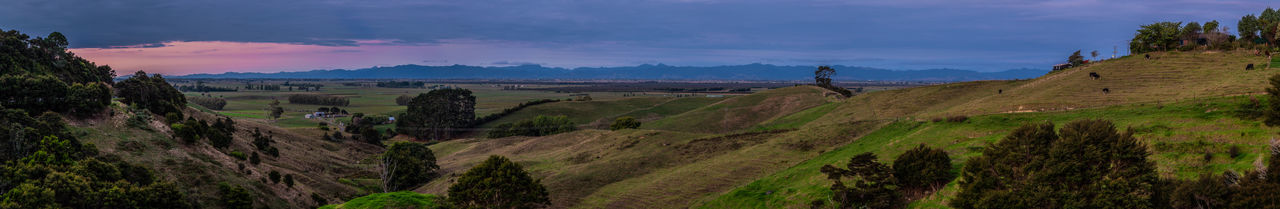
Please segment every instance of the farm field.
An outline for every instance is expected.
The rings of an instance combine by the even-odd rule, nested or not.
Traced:
[[[425,88],[387,88],[368,86],[347,86],[342,84],[352,81],[305,81],[291,80],[292,84],[316,84],[325,85],[317,91],[288,90],[286,86],[280,91],[244,90],[232,92],[183,92],[188,97],[207,96],[226,99],[227,103],[223,109],[214,111],[220,114],[238,119],[267,121],[269,113],[267,108],[273,99],[279,100],[285,112],[275,123],[282,127],[295,128],[316,127],[321,120],[303,118],[307,114],[314,112],[319,108],[332,106],[288,103],[287,97],[294,94],[318,94],[342,97],[349,99],[351,105],[338,107],[352,113],[363,113],[367,115],[382,115],[393,116],[407,108],[395,103],[396,97],[403,95],[415,95],[432,90]],[[665,101],[679,97],[706,97],[709,93],[628,92],[594,91],[569,93],[546,90],[505,90],[504,86],[519,86],[526,89],[561,87],[567,85],[553,84],[493,84],[471,83],[442,83],[429,85],[440,85],[471,90],[477,101],[476,112],[477,117],[500,112],[524,102],[543,99],[577,99],[579,94],[588,94],[595,103],[635,98],[650,98],[642,101]],[[244,87],[244,81],[202,81],[202,85],[229,88]],[[257,80],[251,82],[255,85],[268,85],[283,84],[286,80]],[[195,85],[195,81],[180,81],[174,81],[175,85]],[[726,93],[721,94],[737,95],[751,93],[745,92]],[[591,87],[581,87],[589,90]]]

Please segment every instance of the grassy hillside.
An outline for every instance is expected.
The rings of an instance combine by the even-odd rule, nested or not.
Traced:
[[[839,121],[900,118],[905,117],[930,118],[960,115],[975,115],[1020,112],[1062,111],[1134,103],[1166,103],[1198,98],[1209,98],[1236,95],[1261,93],[1267,77],[1276,73],[1272,70],[1243,70],[1250,63],[1260,65],[1267,62],[1267,58],[1253,55],[1245,51],[1211,52],[1180,52],[1152,53],[1152,59],[1146,59],[1142,56],[1123,57],[1056,72],[1032,80],[966,82],[874,92],[856,96],[847,100],[825,118],[816,121]],[[1099,73],[1100,79],[1091,79],[1089,72]],[[1109,89],[1111,93],[1102,93],[1103,88]]]
[[[861,152],[874,152],[883,160],[889,161],[911,147],[922,143],[945,149],[952,155],[957,171],[965,159],[977,155],[981,147],[998,140],[1020,124],[1037,121],[1053,121],[1059,124],[1078,119],[1093,118],[1113,120],[1121,127],[1132,127],[1139,138],[1147,142],[1162,176],[1188,179],[1204,172],[1218,173],[1228,169],[1240,171],[1254,168],[1253,163],[1261,159],[1261,150],[1276,129],[1261,126],[1259,122],[1236,119],[1229,113],[1248,97],[1231,95],[1258,94],[1265,86],[1265,78],[1278,72],[1273,70],[1243,70],[1248,63],[1262,64],[1269,60],[1242,52],[1172,52],[1153,54],[1150,60],[1140,57],[1126,57],[1057,72],[1032,80],[966,82],[868,93],[850,98],[811,124],[836,124],[867,120],[897,120],[883,128],[827,153],[717,196],[699,204],[703,208],[807,208],[811,201],[828,199],[831,193],[826,188],[830,183],[817,169],[823,165],[840,163]],[[938,194],[916,203],[916,207],[941,207],[955,188],[949,187]],[[965,123],[928,122],[932,119],[949,116],[972,116]],[[1240,146],[1248,154],[1230,159],[1224,153],[1232,146]],[[1206,151],[1214,155],[1213,161],[1203,161]],[[1096,80],[1088,76],[1091,71],[1102,77]],[[1102,93],[1100,88],[1108,88],[1112,93]]]
[[[980,148],[1001,139],[1013,129],[1025,123],[1047,121],[1062,124],[1076,119],[1097,118],[1112,120],[1121,128],[1132,128],[1137,138],[1145,142],[1152,151],[1152,159],[1163,177],[1192,178],[1202,173],[1220,173],[1228,169],[1242,172],[1253,169],[1253,163],[1265,156],[1263,152],[1272,134],[1280,129],[1262,126],[1259,121],[1241,120],[1231,115],[1238,104],[1247,101],[1247,96],[1232,97],[1187,101],[1164,105],[1135,104],[1093,109],[1058,112],[997,114],[972,117],[968,121],[959,123],[906,120],[897,121],[842,147],[738,188],[702,205],[706,208],[753,208],[806,207],[810,201],[829,198],[829,182],[817,169],[824,165],[844,163],[854,155],[864,152],[874,152],[885,162],[891,162],[896,156],[918,144],[923,144],[944,149],[952,156],[957,172],[964,160],[979,154]],[[1245,154],[1231,159],[1226,153],[1231,146],[1239,146]],[[1210,162],[1203,161],[1205,151],[1215,156]]]
[[[719,124],[698,124],[669,118],[693,118],[712,113],[719,115],[746,115],[758,112],[775,113],[781,116],[759,115],[750,123],[734,126],[739,129],[757,126],[768,119],[784,118],[754,131],[739,131],[734,134],[713,134],[720,131],[674,131],[646,127],[636,130],[605,131],[601,130],[585,130],[543,137],[511,137],[496,139],[471,139],[442,142],[432,145],[445,174],[461,172],[490,155],[503,155],[523,164],[547,186],[557,207],[630,208],[678,207],[718,191],[724,191],[791,164],[817,155],[813,147],[842,143],[852,137],[873,129],[880,123],[862,123],[835,125],[795,130],[832,108],[829,104],[813,111],[805,110],[827,102],[820,89],[809,87],[780,89],[726,99],[708,98],[679,98],[656,102],[637,99],[620,100],[615,102],[563,102],[534,106],[521,111],[527,114],[555,111],[581,119],[609,115],[643,116],[647,118],[666,115],[675,115],[658,120],[661,128],[682,124],[710,129],[720,128]],[[435,181],[415,191],[442,195],[453,176]],[[652,106],[614,114],[578,113],[584,110],[616,109],[620,106],[639,106],[646,103]]]
[[[818,87],[802,86],[766,91],[744,96],[733,97],[717,103],[677,115],[643,124],[641,128],[708,133],[726,133],[754,126],[763,122],[788,115],[826,103],[828,99],[822,95],[827,91]]]
[[[105,118],[72,121],[72,130],[83,135],[83,141],[95,144],[101,154],[154,168],[159,177],[174,181],[202,206],[210,207],[219,205],[218,182],[244,187],[254,194],[256,205],[277,208],[300,208],[316,206],[310,195],[314,193],[330,200],[346,199],[369,193],[359,188],[362,184],[347,184],[338,179],[375,177],[369,165],[361,165],[368,157],[381,152],[382,148],[358,142],[335,143],[319,139],[320,132],[291,131],[268,124],[242,120],[236,120],[237,132],[230,148],[219,150],[210,146],[207,139],[195,144],[185,144],[180,140],[172,138],[168,127],[159,121],[152,121],[148,130],[127,126],[126,121],[131,115],[122,104],[116,103],[112,107],[115,114]],[[238,159],[230,153],[241,153],[246,156],[255,152],[250,134],[256,128],[275,137],[273,145],[280,150],[280,157],[273,157],[260,152],[262,163],[254,166],[248,160]],[[272,183],[266,180],[267,173],[272,171],[294,176],[296,184],[290,187],[282,183]],[[200,119],[211,120],[217,116],[188,107],[184,114]]]
[[[486,128],[495,126],[499,124],[531,119],[539,115],[555,116],[560,115],[566,116],[575,123],[588,128],[606,128],[613,119],[623,116],[632,116],[645,121],[655,120],[666,116],[678,114],[716,102],[725,98],[689,97],[684,98],[662,97],[640,97],[607,101],[564,101],[531,106],[489,123],[481,126]]]
[[[434,195],[417,193],[409,191],[399,191],[401,192],[382,193],[378,193],[353,199],[341,204],[333,204],[320,207],[320,209],[407,209],[411,208],[416,209],[426,209],[441,208],[443,204],[440,204],[441,199]]]

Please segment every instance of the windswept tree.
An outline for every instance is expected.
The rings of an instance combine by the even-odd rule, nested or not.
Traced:
[[[823,66],[819,66],[817,70],[814,72],[815,76],[815,84],[822,87],[831,86],[832,84],[832,78],[836,73],[835,69],[825,65]]]
[[[504,157],[493,155],[485,161],[477,165],[458,177],[456,183],[448,188],[448,201],[455,207],[467,209],[494,208],[522,209],[529,208],[541,208],[549,206],[550,202],[546,188],[537,180],[532,178],[520,165],[513,162]]]
[[[1068,62],[1071,66],[1072,67],[1076,67],[1080,66],[1084,64],[1084,59],[1082,55],[1081,54],[1081,50],[1077,50],[1068,57]]]
[[[847,97],[852,96],[852,92],[847,89],[833,85],[832,78],[836,73],[835,69],[825,65],[823,66],[819,66],[815,73],[815,85],[830,90],[834,91],[843,95]]]
[[[426,93],[420,94],[409,103],[408,109],[402,116],[397,118],[396,125],[397,132],[420,138],[439,140],[450,139],[470,126],[475,118],[475,97],[469,89],[437,89]]]
[[[382,189],[386,192],[392,192],[404,190],[411,190],[436,178],[439,167],[436,163],[435,157],[432,151],[424,144],[409,142],[396,142],[387,148],[382,157],[381,167]]]

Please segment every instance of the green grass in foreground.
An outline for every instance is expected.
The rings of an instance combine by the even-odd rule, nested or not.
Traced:
[[[1243,120],[1233,117],[1232,112],[1238,104],[1248,100],[1245,96],[1187,101],[1168,105],[1147,104],[1127,105],[1062,112],[998,114],[971,117],[968,121],[959,123],[941,122],[924,122],[905,120],[895,122],[844,146],[825,152],[819,156],[730,191],[700,206],[704,208],[759,208],[806,207],[814,200],[828,201],[831,194],[827,187],[831,184],[818,170],[823,165],[844,163],[852,156],[864,152],[872,152],[878,155],[882,162],[890,163],[896,156],[918,144],[943,148],[952,156],[955,170],[961,167],[964,160],[979,155],[982,147],[997,141],[1022,124],[1047,121],[1060,125],[1073,120],[1094,118],[1112,120],[1122,131],[1130,127],[1136,137],[1145,142],[1152,153],[1149,159],[1155,163],[1162,177],[1187,179],[1194,178],[1202,173],[1220,173],[1226,170],[1244,171],[1253,168],[1252,163],[1260,157],[1272,134],[1280,129],[1265,127],[1260,122]],[[941,207],[946,205],[946,200],[957,192],[953,181],[941,192],[911,205],[915,207]],[[1225,153],[1232,146],[1240,146],[1245,154],[1234,159]],[[1214,156],[1212,160],[1205,162],[1202,157],[1207,152]]]
[[[1277,56],[1272,58],[1269,66],[1272,68],[1280,68],[1280,56]]]
[[[341,204],[333,204],[320,207],[322,209],[373,209],[396,208],[440,208],[442,199],[436,196],[428,194],[423,194],[410,191],[399,191],[401,192],[382,193],[372,194],[367,196],[356,198]]]

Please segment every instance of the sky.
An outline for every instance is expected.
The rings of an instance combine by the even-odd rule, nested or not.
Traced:
[[[865,1],[818,0],[473,0],[442,1],[426,0],[201,0],[0,0],[0,30],[18,30],[36,37],[56,31],[68,36],[73,52],[92,61],[112,66],[121,75],[139,70],[170,75],[201,73],[298,71],[320,69],[353,69],[404,64],[502,66],[533,64],[555,67],[598,67],[661,64],[685,66],[711,66],[759,63],[781,65],[844,65],[906,70],[943,68],[994,71],[1023,68],[1047,69],[1077,50],[1097,51],[1109,58],[1115,46],[1121,56],[1138,26],[1158,21],[1220,21],[1234,33],[1236,23],[1244,14],[1257,14],[1269,6],[1280,7],[1275,0],[887,0]]]

